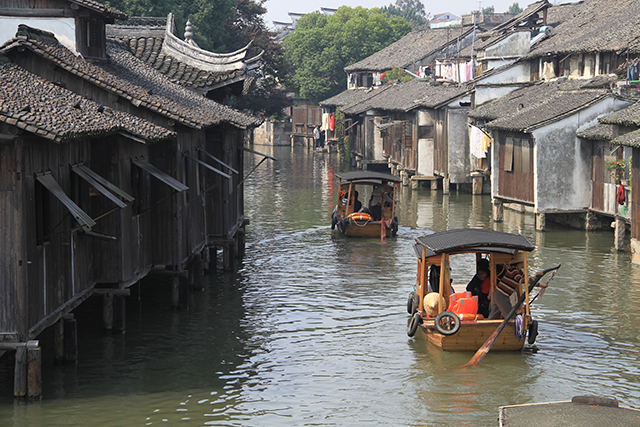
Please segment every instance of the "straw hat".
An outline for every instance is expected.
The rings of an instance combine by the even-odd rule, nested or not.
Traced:
[[[442,307],[446,309],[446,304],[444,298],[435,292],[432,292],[427,294],[424,298],[423,302],[424,308],[427,314],[431,316],[436,316],[438,313],[438,302],[442,300]]]

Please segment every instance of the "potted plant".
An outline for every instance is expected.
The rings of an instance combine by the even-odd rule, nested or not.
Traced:
[[[605,167],[610,174],[616,181],[620,181],[626,177],[627,167],[627,162],[623,159],[618,160],[610,160],[606,162]]]

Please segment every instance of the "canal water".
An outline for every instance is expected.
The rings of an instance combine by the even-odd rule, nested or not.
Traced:
[[[51,355],[51,337],[46,333],[40,338],[44,349],[42,401],[29,403],[11,399],[11,368],[3,365],[0,375],[0,426],[41,426],[496,426],[499,405],[565,400],[580,394],[617,398],[621,405],[640,408],[640,268],[631,266],[628,253],[613,250],[613,232],[587,232],[548,225],[547,232],[535,232],[532,216],[505,210],[504,223],[492,223],[490,197],[400,187],[399,236],[382,243],[377,239],[351,239],[332,235],[329,216],[337,197],[335,173],[342,170],[335,155],[314,153],[304,149],[254,147],[279,159],[261,164],[246,181],[246,216],[252,221],[248,227],[246,255],[238,272],[209,274],[205,291],[191,293],[188,309],[172,310],[169,282],[151,280],[134,286],[127,304],[127,334],[110,336],[102,332],[100,298],[90,299],[75,312],[79,323],[79,361],[77,365],[54,365]],[[530,271],[563,264],[545,294],[532,305],[533,314],[540,320],[539,352],[490,352],[479,367],[459,368],[473,356],[467,352],[441,352],[419,335],[407,337],[407,296],[415,285],[416,261],[412,247],[415,238],[428,232],[466,227],[480,227],[525,234],[537,247],[530,258]],[[453,275],[454,283],[466,283],[473,274],[473,259],[464,259]],[[260,156],[247,155],[245,175],[260,161]]]

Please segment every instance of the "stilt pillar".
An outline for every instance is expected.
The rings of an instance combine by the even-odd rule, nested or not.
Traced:
[[[438,181],[439,180],[435,179],[431,181],[430,182],[430,189],[433,190],[437,190],[438,188]]]
[[[188,306],[188,299],[189,283],[188,276],[184,274],[175,274],[172,280],[172,304],[173,308],[179,308]]]
[[[483,190],[483,183],[484,179],[482,175],[478,174],[472,174],[474,173],[471,174],[472,178],[472,194],[475,195],[481,195]]]
[[[214,274],[217,270],[217,247],[215,246],[211,246],[213,247],[209,247],[209,271]]]
[[[114,322],[114,312],[113,301],[114,295],[110,293],[105,293],[103,296],[103,325],[105,330],[109,331],[113,330]]]
[[[38,341],[28,341],[26,346],[27,350],[27,394],[28,398],[32,399],[41,397],[42,391],[41,368],[41,350]]]
[[[411,186],[412,190],[418,190],[420,182],[419,181],[414,179],[415,180],[411,180]]]
[[[70,313],[63,315],[64,350],[64,355],[63,360],[67,363],[77,363],[78,356],[77,341],[77,327],[76,320],[73,314]]]
[[[502,200],[493,198],[492,202],[493,208],[493,218],[494,222],[503,222],[504,208]]]
[[[64,328],[63,319],[59,319],[54,325],[54,363],[61,364],[64,360]]]
[[[538,212],[535,215],[535,227],[537,231],[544,231],[546,228],[546,214]]]
[[[126,329],[126,297],[119,295],[113,295],[113,331],[120,333],[125,333]]]
[[[618,251],[624,251],[624,245],[626,230],[626,222],[618,215],[616,215],[615,224],[615,249]]]
[[[191,267],[189,270],[189,279],[190,287],[195,290],[200,291],[204,290],[204,284],[203,275],[204,277],[203,264],[202,259],[200,255],[195,255],[191,263]]]
[[[26,345],[20,345],[16,347],[15,356],[14,379],[14,397],[25,397],[27,394],[27,350]]]
[[[449,194],[450,192],[450,182],[449,178],[443,178],[443,194]]]
[[[223,249],[223,257],[224,269],[227,271],[231,271],[234,266],[236,261],[235,244],[235,239],[227,241]]]
[[[408,186],[409,184],[409,174],[405,170],[401,170],[403,171],[400,171],[400,176],[402,180],[402,185],[404,186]]]

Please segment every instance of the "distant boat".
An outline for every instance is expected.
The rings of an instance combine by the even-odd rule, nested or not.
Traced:
[[[595,426],[640,426],[640,410],[626,407],[621,407],[616,399],[588,396],[576,396],[570,401],[564,401],[503,406],[499,408],[499,427],[572,427]]]
[[[341,234],[352,237],[395,237],[398,230],[398,221],[395,211],[397,193],[395,184],[402,182],[401,178],[389,174],[369,171],[353,171],[336,173],[339,180],[340,198],[332,213],[331,220],[331,228],[338,230]],[[370,189],[371,197],[366,206],[358,198],[360,194],[365,194],[365,189]]]

